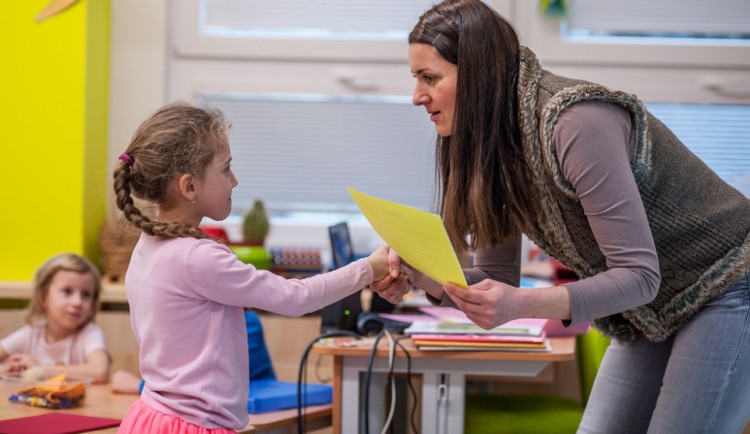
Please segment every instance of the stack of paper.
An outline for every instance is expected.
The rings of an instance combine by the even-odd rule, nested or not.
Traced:
[[[420,350],[435,350],[495,351],[550,351],[550,346],[544,329],[548,320],[544,319],[522,319],[514,320],[489,330],[484,329],[470,322],[463,313],[456,309],[433,307],[420,309],[431,316],[435,320],[422,320],[414,321],[405,331]]]

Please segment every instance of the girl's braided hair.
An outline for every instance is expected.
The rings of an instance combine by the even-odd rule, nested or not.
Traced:
[[[182,174],[189,173],[200,179],[218,151],[224,145],[229,126],[220,110],[199,107],[185,102],[178,102],[164,106],[143,122],[136,131],[127,148],[118,161],[113,173],[117,207],[122,210],[127,220],[148,234],[167,238],[186,237],[205,238],[209,237],[198,227],[176,222],[159,222],[148,217],[135,205],[132,196],[164,206],[169,206],[171,198],[168,194],[170,184]]]

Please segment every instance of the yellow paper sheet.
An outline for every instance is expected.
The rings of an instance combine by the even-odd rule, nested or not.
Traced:
[[[349,187],[350,193],[362,212],[374,229],[383,239],[392,248],[411,266],[443,285],[449,282],[465,287],[468,285],[441,219],[438,215],[365,194]]]

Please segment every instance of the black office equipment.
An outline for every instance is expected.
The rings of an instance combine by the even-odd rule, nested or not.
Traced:
[[[321,333],[336,331],[357,331],[357,319],[362,312],[361,297],[361,290],[325,307],[322,311]],[[348,225],[345,221],[328,227],[332,256],[332,268],[336,269],[353,262],[355,258]],[[373,292],[370,312],[389,312],[393,311],[393,305]]]
[[[364,336],[375,334],[379,333],[384,328],[396,333],[403,333],[405,329],[409,327],[412,323],[382,317],[373,312],[362,312],[359,316],[357,323],[357,333]]]

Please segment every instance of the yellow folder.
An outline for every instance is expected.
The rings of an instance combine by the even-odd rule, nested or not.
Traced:
[[[375,230],[391,248],[395,250],[405,262],[442,285],[449,282],[466,287],[467,282],[441,219],[438,215],[365,194],[349,187],[349,192],[366,218]]]

